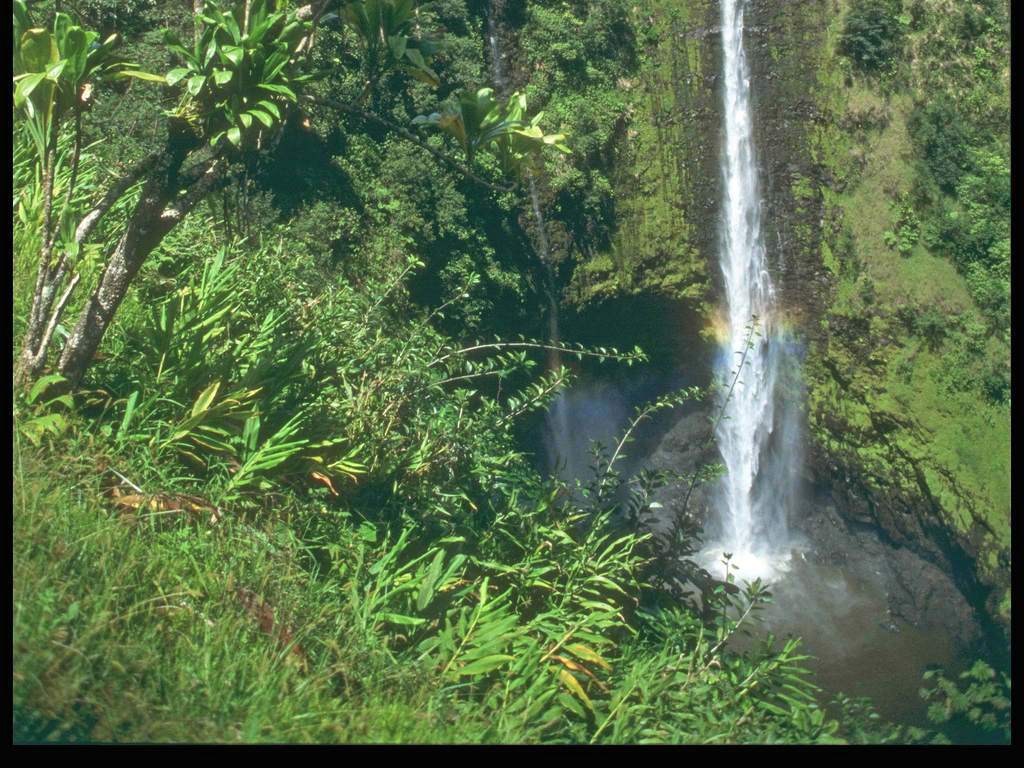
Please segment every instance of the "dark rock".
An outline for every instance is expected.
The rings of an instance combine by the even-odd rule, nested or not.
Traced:
[[[977,651],[983,637],[981,623],[970,603],[960,591],[954,578],[933,563],[905,547],[896,546],[886,541],[875,525],[845,520],[827,494],[819,488],[811,494],[806,506],[798,516],[795,529],[807,539],[807,559],[822,565],[839,566],[860,580],[878,584],[887,597],[889,617],[879,624],[890,631],[900,631],[893,618],[924,630],[941,632],[950,638],[960,652]]]

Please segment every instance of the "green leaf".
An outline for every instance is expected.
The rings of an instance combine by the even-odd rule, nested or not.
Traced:
[[[262,100],[256,105],[264,109],[272,115],[278,120],[282,119],[280,110],[276,104],[268,100]]]
[[[120,426],[118,434],[119,438],[125,434],[133,416],[140,393],[137,389],[129,397],[127,401],[125,413]]]
[[[55,39],[47,30],[40,28],[34,28],[28,30],[23,34],[19,51],[23,72],[42,72],[60,59],[60,53]]]
[[[460,676],[475,676],[485,674],[498,668],[510,661],[514,660],[514,657],[506,654],[492,654],[483,657],[468,664],[457,671]]]
[[[150,82],[155,82],[163,84],[166,80],[165,76],[155,74],[136,69],[123,69],[111,75],[112,79],[118,80],[126,78],[132,78]]]
[[[439,550],[436,554],[428,570],[417,596],[417,610],[422,611],[427,607],[433,598],[436,584],[440,576],[444,558],[444,550]]]
[[[292,101],[297,101],[297,96],[293,90],[283,85],[268,83],[260,83],[258,87],[261,89],[274,93],[278,93],[287,97]]]
[[[228,139],[234,146],[239,147],[241,144],[241,131],[236,125],[227,130],[226,135]]]
[[[274,118],[267,113],[261,110],[253,109],[248,112],[247,114],[251,115],[261,122],[266,128],[272,128],[274,124]]]
[[[426,619],[422,618],[387,612],[381,612],[379,615],[380,619],[387,622],[400,625],[414,626],[426,623]]]
[[[187,80],[187,89],[190,94],[197,97],[206,82],[206,77],[201,75],[194,75]]]
[[[370,523],[365,521],[359,525],[358,532],[361,539],[370,543],[377,543],[377,528]]]
[[[31,388],[27,397],[28,404],[34,404],[42,394],[53,385],[57,383],[66,381],[65,377],[59,374],[48,374],[38,379]]]
[[[31,113],[31,102],[27,101],[38,85],[46,79],[46,72],[34,73],[22,78],[18,83],[15,90],[14,99],[14,103],[15,107],[28,106]]]
[[[244,58],[245,52],[243,48],[229,45],[220,47],[220,52],[222,55],[222,59],[226,58],[233,65],[236,67],[240,66]]]
[[[86,67],[89,54],[90,37],[95,37],[95,33],[88,34],[79,27],[74,27],[68,30],[62,49],[62,53],[69,63],[69,76],[73,82],[78,83],[86,71]]]
[[[218,379],[203,391],[197,399],[191,411],[191,416],[195,417],[209,409],[219,390],[221,383]]]
[[[557,697],[559,702],[567,709],[571,711],[579,717],[584,718],[586,714],[583,708],[575,698],[564,692],[560,692]]]
[[[181,67],[170,70],[165,77],[167,85],[172,86],[176,84],[189,74],[190,70],[184,67]]]

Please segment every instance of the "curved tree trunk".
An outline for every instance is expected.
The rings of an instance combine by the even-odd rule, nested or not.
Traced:
[[[115,313],[146,258],[163,239],[214,186],[220,178],[220,162],[216,159],[201,163],[184,174],[179,173],[191,147],[172,144],[144,185],[142,192],[124,232],[107,261],[96,288],[83,308],[60,358],[59,371],[72,387],[77,386],[94,357]],[[186,193],[178,199],[178,192],[184,185]]]
[[[95,290],[83,309],[60,358],[59,370],[73,386],[77,385],[94,356],[112,318],[144,260],[163,237],[160,216],[169,200],[166,174],[158,173],[147,181],[125,230],[108,260]]]

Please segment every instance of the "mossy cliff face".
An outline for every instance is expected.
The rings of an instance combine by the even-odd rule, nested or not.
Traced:
[[[714,305],[713,284],[717,278],[715,221],[720,191],[717,150],[721,119],[716,87],[720,55],[717,3],[702,0],[658,0],[633,6],[630,15],[641,59],[636,77],[621,79],[618,85],[629,101],[626,121],[617,143],[614,179],[615,228],[609,247],[583,260],[576,269],[567,294],[572,307],[582,308],[625,296],[655,296],[682,302],[702,318],[696,329],[705,324]]]
[[[763,233],[773,277],[787,321],[805,338],[817,339],[817,321],[827,306],[830,275],[819,256],[824,213],[821,165],[812,147],[826,114],[817,94],[815,76],[826,64],[827,53],[822,46],[823,28],[834,4],[829,0],[793,0],[786,2],[755,0],[749,7],[746,20],[746,50],[751,69],[755,140],[764,205]]]
[[[878,84],[855,79],[835,50],[845,4],[831,0],[753,0],[748,41],[756,97],[756,126],[766,205],[766,239],[785,311],[807,345],[803,373],[807,390],[808,466],[811,481],[830,496],[847,519],[875,525],[892,541],[920,553],[954,576],[961,589],[1004,629],[1009,627],[1009,406],[990,403],[978,393],[951,389],[943,380],[960,351],[940,339],[922,337],[913,318],[930,309],[951,320],[974,309],[964,281],[950,261],[934,256],[920,243],[907,255],[890,247],[885,233],[896,230],[901,205],[916,181],[906,121],[917,95],[894,90],[884,97]]]

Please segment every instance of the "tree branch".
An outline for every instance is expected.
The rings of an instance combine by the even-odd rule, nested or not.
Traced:
[[[209,194],[217,184],[223,180],[221,157],[216,157],[202,164],[203,170],[199,173],[190,173],[189,176],[196,175],[195,180],[190,182],[185,194],[162,211],[159,218],[164,226],[170,228],[179,222],[190,212],[192,208]],[[197,171],[198,167],[192,170]]]
[[[62,214],[69,209],[70,203],[76,187],[81,157],[81,146],[82,134],[81,119],[82,121],[80,104],[75,104],[75,134],[73,154],[71,166],[71,174],[65,196]]]
[[[43,335],[37,351],[37,355],[41,356],[45,355],[53,335],[74,290],[81,278],[81,273],[76,272],[51,313],[49,321]]]
[[[430,362],[426,367],[433,367],[457,355],[461,355],[487,349],[497,349],[520,348],[560,351],[574,355],[580,358],[586,356],[618,361],[641,360],[647,359],[636,354],[619,352],[615,350],[609,350],[605,352],[597,352],[586,349],[562,345],[552,345],[533,342],[494,342],[496,343],[481,344],[452,351]]]
[[[153,167],[163,154],[163,150],[152,153],[142,160],[112,186],[100,202],[82,218],[75,232],[75,242],[80,245],[87,239],[102,218],[132,186]]]

